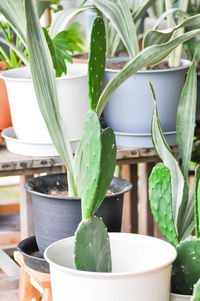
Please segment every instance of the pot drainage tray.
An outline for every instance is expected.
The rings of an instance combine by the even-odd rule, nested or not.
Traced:
[[[28,156],[58,156],[58,154],[53,144],[51,143],[41,143],[29,142],[21,140],[17,138],[16,137],[13,127],[9,127],[9,128],[3,130],[2,132],[2,136],[5,140],[6,146],[8,150],[9,151],[16,154]]]
[[[45,273],[49,273],[49,266],[48,262],[47,262],[39,251],[36,241],[36,240],[35,236],[33,236],[25,239],[20,242],[17,247],[18,250],[23,256],[24,261],[27,266],[32,269],[37,271]]]
[[[119,132],[115,132],[117,146],[121,147],[140,148],[153,148],[152,138],[150,133],[141,133],[143,134],[137,133],[129,133]],[[177,145],[176,132],[174,131],[172,132],[165,132],[164,135],[167,141],[169,146],[173,146]]]

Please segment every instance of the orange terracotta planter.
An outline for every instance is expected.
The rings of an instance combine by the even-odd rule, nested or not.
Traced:
[[[1,131],[5,128],[10,127],[12,124],[10,112],[8,98],[6,87],[4,80],[0,79],[0,144],[3,140],[3,138],[1,136]],[[2,62],[0,62],[0,72],[6,69],[6,65]]]

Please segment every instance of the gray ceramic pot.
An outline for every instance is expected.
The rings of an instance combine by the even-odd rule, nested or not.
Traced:
[[[114,92],[104,110],[104,115],[106,123],[114,130],[118,146],[139,147],[152,147],[151,134],[151,122],[153,110],[153,101],[148,81],[151,81],[155,91],[157,101],[159,117],[163,131],[166,135],[166,139],[170,145],[176,145],[176,120],[177,108],[185,80],[186,74],[191,62],[186,60],[182,60],[182,66],[177,68],[158,70],[147,70],[139,71],[127,80]],[[106,69],[104,81],[104,87],[111,79],[119,70]]]
[[[26,182],[25,187],[32,195],[35,230],[36,239],[38,247],[41,253],[44,254],[45,249],[52,243],[58,240],[71,236],[73,236],[81,219],[81,202],[80,198],[67,197],[61,196],[53,196],[48,194],[48,191],[54,188],[62,191],[67,189],[67,181],[66,174],[55,174],[46,176],[34,178]],[[95,215],[102,217],[106,226],[107,226],[109,232],[120,232],[121,227],[123,200],[124,193],[130,190],[132,187],[131,183],[123,179],[114,177],[110,187],[114,194],[105,197],[104,201]]]

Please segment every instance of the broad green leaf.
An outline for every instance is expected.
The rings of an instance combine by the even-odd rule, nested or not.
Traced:
[[[71,52],[72,54],[72,50],[69,46],[67,35],[67,32],[65,31],[60,32],[52,41],[50,37],[47,30],[43,28],[45,36],[51,55],[53,63],[54,68],[56,72],[56,77],[61,77],[62,73],[66,74],[67,73],[66,60],[72,63],[72,58],[70,54],[68,53]]]
[[[110,20],[113,26],[116,30],[118,33],[128,52],[130,57],[132,58],[136,56],[138,52],[138,43],[136,46],[137,40],[137,39],[135,27],[132,17],[127,5],[126,1],[121,0],[117,1],[120,3],[114,3],[108,0],[93,0],[94,5]]]
[[[39,20],[33,0],[25,0],[25,9],[27,24],[27,42],[30,59],[30,64],[33,82],[39,106],[54,144],[64,163],[65,164],[69,174],[70,183],[72,187],[74,196],[76,196],[76,189],[73,185],[74,179],[72,164],[73,160],[72,153],[66,131],[63,124],[59,109],[57,93],[53,67],[47,43],[42,29]]]
[[[9,42],[5,39],[1,37],[0,38],[0,43],[7,45],[9,48],[13,49],[16,53],[21,59],[24,63],[25,65],[29,65],[29,61],[28,57],[25,56],[24,52],[23,52],[13,44]]]
[[[135,23],[139,21],[145,14],[150,7],[151,7],[154,2],[157,2],[154,0],[148,0],[141,6],[140,6],[134,14],[133,17]]]
[[[77,15],[93,7],[89,6],[87,7],[81,7],[73,9],[65,10],[60,11],[55,14],[55,17],[49,29],[49,35],[53,38],[61,31],[65,30],[71,20]]]
[[[26,45],[26,24],[24,10],[23,1],[21,0],[0,0],[0,11],[3,15],[12,28],[20,38],[25,47]]]
[[[116,74],[108,84],[101,94],[97,107],[97,111],[99,116],[100,116],[103,110],[109,99],[116,89],[132,75],[143,68],[152,65],[154,65],[160,62],[165,58],[180,44],[200,34],[200,30],[194,30],[187,33],[185,33],[181,36],[169,42],[159,45],[152,46],[144,49],[132,60],[125,66],[123,70]]]
[[[197,78],[195,62],[193,62],[188,72],[185,84],[183,88],[182,93],[178,107],[176,124],[177,140],[182,160],[182,171],[186,182],[188,178],[188,171],[191,157],[193,142],[195,125],[196,113],[197,91]]]
[[[196,168],[195,173],[195,223],[196,237],[199,238],[200,236],[200,184],[200,166],[199,164]]]
[[[172,201],[173,215],[175,227],[179,237],[179,232],[177,228],[177,222],[179,210],[179,208],[182,202],[184,185],[184,178],[181,171],[178,163],[167,143],[162,131],[160,123],[158,116],[156,101],[154,92],[153,91],[154,105],[154,109],[153,113],[151,133],[152,133],[152,140],[156,151],[163,162],[165,166],[167,166],[170,171],[171,177]],[[152,89],[153,89],[151,85],[150,83],[151,90]]]
[[[180,28],[184,28],[189,27],[195,29],[199,29],[200,27],[200,14],[188,18],[182,22],[178,25],[172,28],[167,29],[162,31],[156,30],[152,30],[147,33],[144,38],[143,43],[143,47],[145,48],[153,45],[157,45],[168,42],[174,33],[174,32]]]

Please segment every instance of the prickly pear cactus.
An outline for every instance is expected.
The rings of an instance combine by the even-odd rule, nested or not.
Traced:
[[[192,295],[193,287],[200,277],[200,240],[193,236],[189,236],[188,238],[183,241],[176,247],[177,251],[177,258],[173,264],[172,271],[172,292],[179,294]]]
[[[193,297],[191,301],[200,301],[200,278],[198,281],[194,286],[193,293]]]
[[[75,234],[74,257],[74,261],[77,269],[82,270],[100,272],[111,272],[111,259],[110,244],[108,235],[107,230],[103,222],[100,218],[93,216],[86,220],[84,220],[80,223],[78,228]]]
[[[112,180],[116,164],[116,157],[117,149],[116,145],[115,136],[111,128],[107,128],[102,132],[101,137],[102,148],[101,157],[101,163],[99,179],[98,184],[91,213],[93,214],[97,211],[101,204],[104,198]]]
[[[179,242],[176,232],[174,224],[172,206],[171,180],[170,172],[168,168],[161,163],[158,163],[153,169],[149,179],[149,195],[151,210],[154,217],[159,226],[160,229],[170,243],[176,246]]]
[[[106,43],[105,32],[105,28],[103,19],[100,17],[96,17],[94,20],[91,34],[90,43],[89,63],[88,66],[88,92],[90,103],[90,109],[95,111],[101,91],[102,83],[104,75],[105,63]]]
[[[81,177],[81,194],[82,214],[82,218],[87,219],[90,217],[92,208],[94,203],[94,200],[98,186],[100,174],[101,164],[101,153],[102,149],[101,136],[101,130],[98,115],[93,111],[88,112],[84,126],[83,135],[83,152],[82,156]]]

